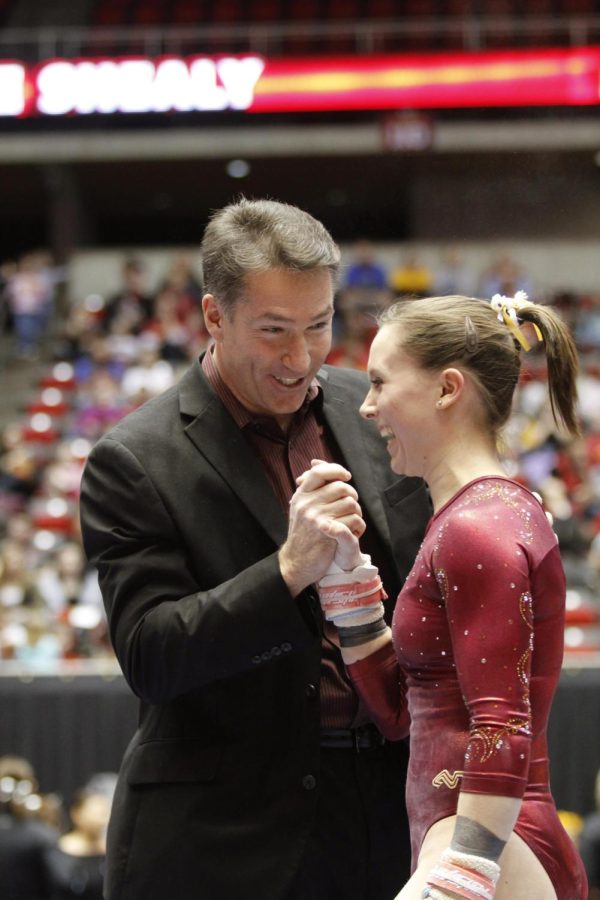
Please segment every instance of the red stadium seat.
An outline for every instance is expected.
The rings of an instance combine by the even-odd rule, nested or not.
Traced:
[[[127,24],[129,21],[129,14],[130,0],[107,0],[107,2],[98,2],[92,12],[91,21],[93,25],[100,26],[113,26]]]
[[[374,19],[396,19],[399,17],[398,4],[393,0],[367,0],[366,7],[366,17]]]
[[[282,5],[280,0],[253,0],[250,4],[249,15],[250,21],[258,23],[267,22],[276,22],[282,18]]]
[[[361,18],[361,5],[359,0],[329,0],[327,6],[326,17],[329,19],[342,19],[349,20]]]
[[[171,7],[171,22],[176,25],[195,25],[210,24],[211,18],[206,4],[195,2],[195,0],[176,0]]]
[[[136,4],[133,10],[132,19],[134,24],[143,25],[155,25],[166,24],[169,20],[169,12],[164,0],[140,0]]]
[[[227,0],[227,2],[217,2],[214,4],[211,18],[215,24],[220,24],[224,23],[231,24],[236,24],[246,19],[242,5],[238,0]]]

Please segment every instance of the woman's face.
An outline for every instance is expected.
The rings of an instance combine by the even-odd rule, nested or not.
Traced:
[[[388,324],[381,328],[374,339],[370,350],[368,368],[371,386],[360,410],[362,417],[373,420],[386,443],[393,472],[414,476],[425,476],[436,441],[434,434],[436,403],[442,393],[439,373],[420,368],[402,347],[402,326]]]

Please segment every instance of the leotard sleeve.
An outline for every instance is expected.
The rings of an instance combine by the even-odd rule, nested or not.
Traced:
[[[433,554],[434,573],[445,603],[457,677],[469,718],[469,739],[464,761],[462,789],[468,792],[497,794],[503,796],[522,797],[527,783],[532,737],[532,721],[530,697],[531,667],[534,648],[534,616],[529,553],[522,540],[518,512],[499,507],[496,515],[477,507],[451,517],[443,540]]]
[[[398,740],[407,736],[409,729],[409,716],[407,707],[405,679],[391,642],[364,659],[346,666],[354,686],[369,712],[374,722],[384,736],[391,740]]]

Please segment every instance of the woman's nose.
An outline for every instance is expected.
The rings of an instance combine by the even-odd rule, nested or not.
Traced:
[[[373,418],[375,417],[375,406],[371,398],[371,392],[369,392],[360,407],[359,412],[362,417],[366,419]]]

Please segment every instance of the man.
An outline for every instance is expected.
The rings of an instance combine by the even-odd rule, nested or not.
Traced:
[[[81,497],[83,536],[89,558],[98,568],[115,650],[128,682],[140,699],[140,726],[123,760],[109,831],[106,897],[114,900],[392,900],[408,875],[408,846],[403,798],[406,747],[384,743],[361,709],[345,675],[333,629],[324,627],[315,588],[323,540],[310,517],[326,511],[359,530],[363,517],[368,527],[361,543],[379,567],[392,599],[411,565],[430,510],[421,481],[392,477],[381,437],[357,415],[367,387],[364,374],[321,366],[330,348],[334,290],[341,254],[325,228],[304,211],[273,201],[241,201],[218,212],[207,226],[202,245],[205,288],[202,311],[214,345],[176,386],[130,415],[96,445],[86,466]],[[323,484],[289,526],[287,511],[297,478],[314,457],[339,462],[353,473],[353,485]]]

